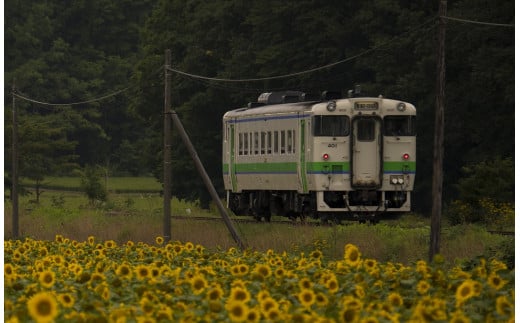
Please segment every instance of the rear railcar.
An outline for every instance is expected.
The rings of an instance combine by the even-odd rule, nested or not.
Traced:
[[[380,97],[370,98],[327,99],[322,101],[299,102],[304,95],[296,91],[286,95],[277,93],[277,100],[270,103],[265,94],[259,98],[265,101],[257,107],[252,106],[227,112],[223,118],[223,174],[229,207],[237,214],[249,214],[259,219],[263,217],[269,221],[271,214],[293,217],[308,217],[337,221],[346,219],[369,220],[375,221],[387,215],[410,211],[411,200],[410,195],[414,185],[415,171],[415,107],[409,103]],[[285,97],[293,97],[296,92],[297,103],[283,103]]]

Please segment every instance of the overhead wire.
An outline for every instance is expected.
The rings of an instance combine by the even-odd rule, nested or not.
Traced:
[[[475,24],[491,26],[502,27],[507,27],[514,28],[515,26],[514,24],[510,24],[496,23],[486,22],[471,20],[458,18],[446,16],[440,16],[440,18],[460,22]]]

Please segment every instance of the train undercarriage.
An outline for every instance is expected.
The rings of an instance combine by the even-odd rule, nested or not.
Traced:
[[[387,219],[396,217],[407,210],[401,210],[402,206],[409,200],[409,191],[388,191],[366,190],[344,191],[329,191],[311,192],[307,194],[301,194],[295,191],[274,191],[261,190],[257,191],[244,191],[240,193],[234,193],[228,192],[228,207],[237,215],[250,215],[258,221],[270,221],[272,215],[282,216],[294,220],[318,219],[323,223],[334,223],[338,224],[345,220],[376,223],[383,218]]]

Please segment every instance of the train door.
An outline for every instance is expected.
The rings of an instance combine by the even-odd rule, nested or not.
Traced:
[[[300,127],[299,131],[300,135],[299,142],[299,149],[298,174],[300,181],[301,192],[308,193],[307,174],[306,154],[307,130],[306,132],[307,127],[306,122],[307,124],[308,119],[303,118],[299,119],[300,123],[299,127]]]
[[[235,125],[230,123],[229,122],[227,131],[229,135],[229,174],[231,182],[232,189],[233,193],[237,191],[236,166],[236,158],[235,135]]]
[[[381,144],[381,122],[380,118],[374,117],[358,117],[353,119],[352,140],[352,172],[351,176],[352,180],[352,187],[360,189],[375,189],[381,187],[382,175]]]

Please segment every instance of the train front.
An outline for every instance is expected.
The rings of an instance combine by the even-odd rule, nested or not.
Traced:
[[[321,219],[375,221],[390,215],[411,211],[411,194],[414,184],[416,165],[416,141],[415,120],[416,110],[414,106],[405,102],[380,98],[353,98],[331,101],[316,105],[313,111],[313,138],[310,149],[312,155],[309,174],[309,182],[316,193],[316,211]]]

